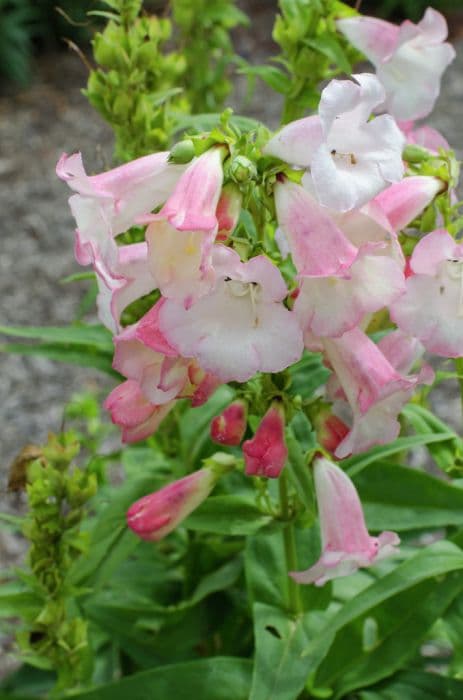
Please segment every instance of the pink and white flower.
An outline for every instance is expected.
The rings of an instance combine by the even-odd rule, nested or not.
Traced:
[[[58,177],[66,182],[70,188],[76,192],[69,200],[70,207],[77,224],[75,246],[76,259],[82,265],[92,264],[97,256],[105,261],[115,257],[115,246],[114,237],[124,232],[134,225],[137,217],[150,212],[166,200],[183,171],[185,166],[171,164],[168,160],[169,152],[161,152],[143,157],[98,175],[88,176],[84,170],[81,154],[77,153],[70,156],[63,154],[58,162],[56,170]]]
[[[331,579],[349,575],[361,568],[370,566],[397,552],[396,547],[401,543],[398,536],[395,532],[386,531],[375,537],[370,536],[367,530],[360,500],[354,485],[342,469],[327,459],[319,458],[314,461],[314,479],[320,523],[322,546],[323,551],[319,560],[305,572],[290,572],[290,576],[298,583],[306,584],[313,583],[317,586],[321,586]]]
[[[160,405],[170,402],[181,394],[185,386],[189,381],[188,365],[189,361],[177,356],[169,356],[154,350],[142,342],[139,338],[139,323],[126,328],[114,338],[115,348],[113,367],[128,379],[136,381],[144,395],[152,404]]]
[[[319,336],[338,337],[359,323],[366,314],[376,311],[388,305],[404,291],[403,261],[394,259],[394,253],[400,250],[393,231],[384,229],[372,218],[361,212],[354,211],[335,217],[327,209],[320,206],[307,190],[291,182],[279,182],[275,187],[275,199],[279,224],[286,236],[298,274],[300,292],[293,307],[304,331],[310,331]],[[357,237],[360,248],[356,247],[341,229],[336,219]],[[360,240],[369,236],[379,239],[375,241]]]
[[[415,247],[410,262],[411,275],[407,280],[405,293],[391,305],[391,317],[402,331],[417,337],[428,351],[446,357],[463,357],[463,245],[455,241],[446,230],[440,229],[425,236]]]
[[[114,248],[112,259],[103,260],[98,253],[94,260],[94,269],[96,273],[99,290],[97,298],[98,315],[103,324],[114,333],[120,332],[120,317],[125,308],[134,301],[150,292],[158,286],[148,266],[147,245],[144,241]]]
[[[397,418],[403,406],[410,398],[419,383],[431,384],[434,374],[430,367],[424,366],[417,376],[407,376],[400,373],[383,353],[381,347],[368,338],[359,328],[354,328],[340,338],[332,339],[325,338],[322,342],[326,358],[335,375],[328,382],[327,389],[330,396],[335,400],[334,411],[345,423],[351,424],[351,429],[335,450],[336,457],[341,458],[364,451],[376,445],[385,444],[395,439],[401,430]],[[389,352],[391,359],[403,367],[405,362],[397,350],[397,346],[386,343],[384,348]],[[403,336],[402,343],[408,342]],[[408,350],[405,357],[410,357]],[[412,339],[414,350],[416,345]]]
[[[382,209],[394,231],[398,232],[403,229],[424,211],[424,210],[445,187],[444,183],[439,178],[423,176],[411,176],[405,178],[399,183],[392,185],[376,196],[373,202]]]
[[[332,80],[322,93],[318,115],[298,120],[287,125],[274,136],[265,147],[265,153],[278,157],[291,164],[309,168],[318,200],[323,205],[339,211],[345,211],[362,206],[391,183],[400,181],[403,176],[404,169],[401,155],[405,139],[393,118],[386,114],[369,121],[372,110],[384,101],[385,95],[383,88],[375,76],[370,74],[358,74],[351,77],[355,80]]]
[[[386,90],[385,104],[388,112],[400,120],[418,119],[430,113],[439,94],[441,77],[445,69],[455,57],[455,51],[449,43],[445,42],[448,32],[445,18],[432,8],[428,8],[420,22],[416,25],[407,19],[399,26],[371,17],[354,17],[337,20],[337,25],[340,30],[356,48],[363,52],[376,68],[378,78]]]
[[[235,252],[221,245],[215,245],[213,253],[213,265],[217,281],[211,292],[194,302],[186,309],[184,304],[172,299],[166,299],[159,312],[159,328],[167,341],[182,357],[195,358],[203,369],[213,374],[222,382],[234,381],[245,382],[258,372],[278,372],[300,359],[303,348],[302,333],[296,317],[281,303],[287,294],[287,289],[279,270],[262,254],[243,264]]]
[[[209,291],[214,282],[214,273],[211,258],[214,241],[219,229],[217,210],[222,188],[223,176],[222,164],[223,148],[212,148],[191,163],[179,180],[173,192],[158,214],[144,216],[138,220],[149,224],[146,233],[150,268],[164,297],[180,300],[187,305]]]
[[[131,443],[145,439],[155,432],[162,421],[174,406],[175,400],[159,405],[153,404],[146,398],[139,385],[135,380],[127,380],[115,388],[107,397],[103,405],[110,413],[112,422],[120,427],[122,431],[122,442]]]

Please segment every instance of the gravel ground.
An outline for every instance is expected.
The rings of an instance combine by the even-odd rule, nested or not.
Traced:
[[[80,284],[63,285],[59,280],[79,269],[73,258],[73,222],[67,206],[68,189],[55,176],[55,163],[62,152],[82,151],[88,172],[102,171],[111,161],[112,139],[110,130],[88,104],[80,91],[86,80],[86,69],[75,54],[60,54],[42,59],[37,66],[37,78],[27,91],[0,95],[0,208],[2,212],[0,246],[0,294],[3,302],[0,325],[63,325],[74,319],[82,294]],[[4,482],[9,463],[25,443],[45,441],[48,430],[57,431],[61,425],[63,405],[73,393],[87,387],[107,391],[112,381],[99,373],[38,358],[0,354],[0,473],[4,475],[0,488],[0,510],[15,511],[21,504],[21,499],[5,492]],[[443,132],[461,157],[463,153],[463,121],[460,116],[463,101],[463,40],[457,40],[458,57],[446,74],[439,103],[429,122]],[[271,5],[259,2],[254,8],[255,20],[252,33],[238,36],[239,50],[249,60],[260,63],[271,48],[270,31],[273,13]],[[246,113],[262,119],[272,126],[276,126],[280,102],[261,85],[252,105],[246,107]],[[449,387],[436,392],[436,406],[440,415],[460,427],[461,415],[456,389]],[[8,532],[0,532],[0,563],[6,566],[17,562],[23,550],[22,543]],[[246,90],[241,80],[237,93],[242,96]]]

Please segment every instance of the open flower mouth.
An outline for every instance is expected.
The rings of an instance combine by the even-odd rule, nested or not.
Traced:
[[[228,277],[224,279],[227,290],[232,297],[237,298],[243,298],[248,297],[252,308],[252,315],[254,320],[253,325],[256,328],[259,324],[259,319],[257,305],[261,296],[261,287],[259,283],[255,282],[244,282]]]

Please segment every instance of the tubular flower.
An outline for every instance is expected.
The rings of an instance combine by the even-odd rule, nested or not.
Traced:
[[[424,117],[430,113],[439,94],[441,77],[445,69],[455,57],[455,51],[449,43],[445,42],[448,32],[445,18],[435,10],[428,8],[420,22],[415,24],[407,20],[399,26],[371,17],[354,17],[337,20],[337,26],[353,45],[363,52],[376,68],[378,77],[386,91],[385,107],[396,119],[409,120]]]
[[[174,190],[158,214],[141,217],[140,221],[149,224],[146,235],[150,268],[164,297],[179,300],[187,306],[210,290],[214,282],[214,272],[211,259],[214,241],[219,229],[217,210],[221,193],[223,179],[222,160],[223,152],[221,148],[212,148],[191,163],[179,180]]]
[[[115,388],[107,397],[103,405],[111,414],[112,422],[120,427],[122,432],[122,442],[131,443],[145,439],[156,431],[160,424],[175,404],[174,400],[168,402],[161,405],[152,404],[144,395],[138,383],[134,380],[127,380]]]
[[[401,330],[418,338],[428,351],[446,357],[463,357],[463,245],[456,242],[447,231],[440,229],[425,236],[416,246],[410,260],[411,275],[407,279],[405,293],[391,305],[391,317]]]
[[[69,156],[63,154],[58,162],[56,170],[58,177],[66,182],[70,188],[76,192],[68,201],[77,225],[76,231],[75,250],[76,259],[82,265],[92,264],[97,255],[106,262],[109,257],[114,257],[115,242],[114,237],[134,226],[136,218],[151,211],[164,202],[184,170],[184,166],[168,163],[169,152],[160,152],[143,157],[98,175],[89,176],[85,173],[80,152]]]
[[[400,373],[393,365],[378,346],[359,328],[355,328],[339,338],[323,340],[324,351],[330,367],[334,370],[335,376],[328,383],[328,390],[332,398],[338,401],[334,406],[335,413],[339,413],[344,422],[346,408],[350,407],[352,428],[336,449],[335,454],[339,459],[365,450],[375,445],[388,443],[396,438],[401,428],[397,417],[404,404],[408,401],[417,385],[421,383],[430,384],[435,376],[430,368],[425,365],[417,376],[407,376]],[[391,353],[391,359],[397,358],[398,363],[403,362],[392,344],[389,349]]]
[[[402,261],[394,259],[395,243],[393,233],[381,228],[374,220],[361,213],[353,212],[343,215],[343,219],[350,217],[347,228],[356,231],[357,238],[366,225],[366,235],[382,236],[383,240],[360,242],[359,249],[350,241],[327,209],[321,207],[305,188],[290,182],[276,184],[275,191],[276,208],[280,227],[286,235],[297,270],[300,292],[293,307],[304,331],[310,331],[321,337],[338,337],[358,324],[366,314],[376,311],[386,306],[403,293],[405,287]]]
[[[384,101],[385,93],[376,76],[369,74],[358,74],[351,77],[355,80],[332,80],[322,92],[318,115],[298,120],[287,125],[270,140],[263,151],[296,166],[309,167],[316,195],[321,204],[338,211],[346,211],[363,205],[390,184],[402,180],[404,169],[401,156],[405,138],[392,117],[384,114],[368,122],[372,110]]]
[[[306,584],[313,583],[317,586],[322,586],[329,580],[354,573],[357,569],[370,566],[395,553],[400,540],[396,533],[388,531],[383,532],[377,537],[370,536],[367,530],[359,496],[351,480],[338,466],[324,458],[317,458],[314,463],[314,481],[319,515],[322,544],[322,554],[319,560],[305,572],[290,572],[290,576],[298,583]]]

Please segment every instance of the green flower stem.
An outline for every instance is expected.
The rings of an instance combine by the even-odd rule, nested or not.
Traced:
[[[463,358],[456,358],[455,363],[456,371],[458,375],[458,381],[460,392],[460,398],[461,402],[462,414],[463,416]]]
[[[279,491],[281,511],[282,517],[286,522],[283,532],[283,538],[287,572],[298,570],[297,555],[295,537],[293,522],[290,518],[290,513],[287,483],[287,476],[283,473],[279,478]],[[299,588],[293,579],[288,576],[288,596],[289,608],[293,613],[298,614],[302,612],[302,607]]]

